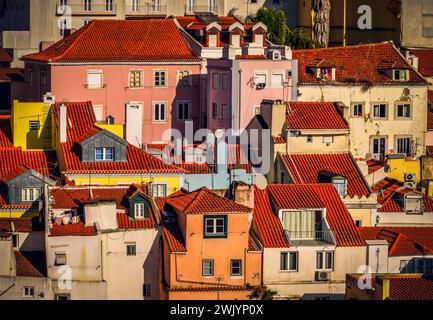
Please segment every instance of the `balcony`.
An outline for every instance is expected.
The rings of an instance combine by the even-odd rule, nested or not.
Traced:
[[[286,238],[289,243],[293,243],[297,245],[313,246],[317,245],[330,244],[335,244],[335,240],[333,234],[329,231],[294,231],[284,230]]]
[[[83,4],[68,4],[65,10],[65,6],[56,5],[56,16],[69,16],[67,15],[75,16],[117,16],[117,5],[113,3],[113,4],[109,5],[105,4],[91,4],[90,6],[86,6]],[[67,11],[70,10],[70,12]]]
[[[126,6],[126,16],[158,16],[165,17],[167,14],[167,5],[157,5],[146,3],[148,4],[130,5]]]
[[[185,14],[190,15],[188,14],[201,13],[209,13],[218,14],[218,6],[216,5],[186,5],[185,8]]]

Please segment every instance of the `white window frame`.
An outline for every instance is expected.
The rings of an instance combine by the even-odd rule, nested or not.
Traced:
[[[41,194],[41,188],[22,188],[21,191],[21,198],[22,202],[33,202],[40,198]]]
[[[364,116],[364,104],[362,103],[352,103],[351,106],[351,117],[358,118],[360,118]],[[356,106],[358,109],[360,106],[361,110],[361,115],[357,114],[355,114],[355,110]]]
[[[211,237],[218,236],[227,236],[227,231],[225,228],[225,222],[227,218],[225,217],[209,217],[205,218],[205,225],[204,229],[205,233],[205,236]],[[222,224],[223,230],[222,232],[218,232],[217,229],[217,222],[218,220],[222,220],[223,222],[223,226]],[[212,227],[213,231],[212,232],[208,232],[208,226],[211,227]],[[212,225],[208,224],[209,221],[212,221]]]
[[[33,298],[35,297],[35,293],[34,286],[23,286],[23,298]]]
[[[389,110],[389,105],[388,103],[384,103],[380,102],[381,103],[373,103],[372,106],[372,113],[371,111],[372,117],[373,119],[377,119],[386,120],[388,118]],[[376,116],[375,113],[376,106],[378,106],[379,108],[379,112],[380,114],[380,106],[381,106],[384,105],[385,107],[385,114],[382,118],[382,116]]]
[[[153,70],[153,87],[158,88],[166,88],[168,85],[168,70],[166,69],[157,69]],[[162,81],[162,74],[164,74],[164,80],[162,84]],[[158,84],[157,82],[157,73],[158,75]]]
[[[403,69],[393,69],[392,72],[392,79],[395,81],[400,81],[404,82],[409,80],[409,70]],[[398,79],[396,75],[398,73],[399,75]],[[401,77],[402,74],[404,74],[404,78]]]
[[[103,71],[101,70],[87,70],[87,88],[90,89],[100,89],[104,87],[103,82]],[[91,83],[90,78],[91,75],[99,75],[100,77],[100,83],[98,84]]]
[[[343,177],[335,177],[332,179],[332,183],[334,187],[337,191],[340,196],[345,197],[347,194],[347,187],[348,183],[347,178]],[[340,187],[344,188],[342,191],[340,188]]]
[[[265,86],[266,88],[267,84],[268,72],[264,71],[255,71],[254,74],[254,81],[255,85],[257,85],[263,83]],[[263,79],[260,81],[258,80],[262,78],[264,78],[264,82]]]
[[[299,268],[299,252],[295,251],[282,251],[280,252],[280,256],[279,271],[282,272],[297,272]],[[282,261],[283,255],[284,254],[286,255],[285,260],[286,258],[285,264],[287,268],[285,269],[282,268],[282,264],[283,260]],[[295,256],[296,262],[296,266],[294,269],[291,267],[292,263],[292,257]]]
[[[145,210],[144,203],[135,203],[134,206],[134,218],[137,219],[144,219],[145,217]]]
[[[333,271],[334,265],[334,251],[317,251],[316,254],[316,271]],[[330,253],[331,255],[331,267],[327,266],[327,258]],[[321,255],[321,268],[319,265],[319,255]]]
[[[93,107],[93,109],[97,122],[101,122],[104,121],[103,106],[104,105],[94,104]]]
[[[114,9],[114,1],[112,0],[105,0],[105,11],[108,12],[112,12]]]
[[[407,157],[410,157],[412,154],[413,145],[412,143],[413,137],[409,135],[397,135],[396,134],[394,144],[395,142],[395,148],[394,148],[396,153],[402,153],[404,152],[399,152],[399,140],[408,139],[409,139],[409,146],[408,146],[410,150],[409,154],[405,153]]]
[[[54,264],[55,266],[59,266],[66,265],[67,263],[67,256],[65,252],[55,252],[55,259]]]
[[[95,150],[95,161],[99,162],[100,161],[114,161],[115,159],[115,148],[109,147],[96,147]],[[102,149],[102,159],[97,159],[97,150],[99,150]],[[112,159],[108,159],[107,156],[107,150],[110,150],[108,149],[112,150]]]
[[[152,196],[155,197],[166,197],[168,194],[168,185],[166,184],[152,184],[151,189],[152,187]]]
[[[161,123],[166,122],[167,122],[167,102],[165,101],[154,101],[152,104],[152,118],[153,122]],[[156,109],[158,105],[159,107],[159,118],[161,119],[156,119]],[[162,120],[161,115],[161,111],[163,106],[164,110],[164,117]]]
[[[93,6],[92,0],[83,0],[83,11],[87,12],[92,11],[92,4]]]

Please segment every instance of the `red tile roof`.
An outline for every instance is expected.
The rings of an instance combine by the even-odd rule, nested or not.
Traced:
[[[279,136],[274,136],[272,137],[274,142],[274,144],[286,144],[286,140],[285,137],[281,136],[283,135],[277,135]]]
[[[50,63],[99,63],[103,62],[118,63],[136,63],[165,61],[166,62],[194,62],[199,63],[199,59],[193,55],[186,42],[172,19],[163,19],[159,20],[94,20],[85,26],[41,52],[22,57],[23,60],[38,61]]]
[[[347,192],[349,196],[369,196],[370,194],[369,188],[350,153],[336,153],[334,154],[299,154],[281,155],[281,156],[289,171],[294,183],[299,184],[307,184],[320,182],[319,179],[320,172],[326,172],[347,177]]]
[[[421,275],[401,275],[393,277],[387,276],[384,278],[390,280],[390,287],[389,300],[433,300],[433,280],[431,276]]]
[[[171,223],[164,222],[163,226],[163,233],[164,239],[167,243],[169,250],[173,253],[186,252],[185,240],[184,239],[183,235],[177,222],[169,222]]]
[[[418,70],[422,75],[426,77],[430,77],[433,76],[433,50],[418,50],[413,49],[409,50],[417,57],[418,57]]]
[[[119,212],[117,213],[117,217],[118,225],[119,229],[148,229],[155,228],[156,224],[155,217],[151,214],[149,218],[150,219],[132,219],[125,213]]]
[[[0,115],[0,148],[14,148],[14,145],[12,140],[11,119],[10,115]]]
[[[427,255],[433,255],[433,227],[358,227],[359,232],[365,240],[386,240],[389,245],[389,256],[404,256]]]
[[[334,187],[330,184],[315,184],[303,185],[286,184],[282,185],[269,185],[265,191],[255,188],[255,197],[254,222],[261,241],[265,247],[275,248],[282,247],[289,247],[283,228],[276,211],[280,209],[286,209],[309,208],[313,209],[326,208],[326,219],[335,238],[337,246],[341,247],[356,246],[365,246],[365,242],[361,237],[358,232],[351,216]]]
[[[237,60],[266,60],[266,56],[264,55],[250,55],[244,54],[246,55],[236,55],[235,58]]]
[[[127,145],[127,161],[117,162],[101,162],[85,163],[81,161],[75,148],[75,143],[81,139],[86,138],[97,132],[95,127],[96,119],[91,102],[86,102],[72,103],[66,103],[68,120],[67,131],[67,143],[60,143],[60,148],[63,154],[65,168],[62,170],[66,173],[110,173],[114,174],[121,173],[185,173],[185,170],[176,166],[168,164],[161,160],[145,152],[130,144]],[[57,126],[58,124],[58,110],[60,103],[52,106],[52,108]]]
[[[368,170],[368,174],[372,174],[372,173],[377,171],[383,168],[384,168],[385,165],[386,164],[380,161],[372,160],[368,160],[370,161],[367,161]]]
[[[44,253],[34,252],[26,252],[14,251],[15,260],[16,266],[16,276],[21,277],[44,277],[40,270],[38,270],[39,265],[43,265],[45,263],[42,261],[33,261],[36,260],[42,260],[45,255]]]
[[[405,193],[412,191],[404,187],[404,183],[400,181],[393,179],[389,178],[385,178],[377,183],[372,187],[372,191],[378,193],[378,202],[381,206],[378,210],[378,212],[390,213],[397,212],[404,212],[404,208],[402,203],[397,199],[403,197]],[[423,198],[424,212],[433,212],[433,199],[423,194],[422,193]]]
[[[31,217],[29,218],[0,218],[0,231],[15,232],[29,233],[33,231],[43,231],[44,229],[43,222],[39,221],[39,217]]]
[[[293,59],[299,60],[299,84],[303,85],[362,84],[371,84],[400,85],[413,84],[426,85],[426,81],[415,71],[400,53],[396,47],[390,42],[383,42],[381,43],[376,43],[342,47],[335,47],[319,49],[297,50],[293,50]],[[323,61],[320,66],[332,66],[336,68],[336,81],[324,81],[318,78],[308,69],[312,67],[317,67],[317,61]],[[410,81],[406,82],[394,81],[385,74],[381,68],[388,68],[391,67],[396,68],[409,69]]]
[[[87,226],[82,222],[75,224],[61,225],[61,226],[54,224],[51,229],[50,232],[49,236],[51,237],[62,236],[95,236],[97,235],[97,231],[95,227],[96,226]]]
[[[318,129],[320,130],[325,129],[348,130],[349,128],[348,124],[338,107],[331,102],[288,102],[288,110],[286,118],[286,123],[289,129]]]
[[[5,63],[5,62],[8,63],[13,61],[13,59],[5,48],[0,48],[0,62]]]
[[[252,209],[237,203],[224,197],[218,195],[205,187],[204,187],[192,192],[188,192],[183,189],[167,197],[166,203],[177,210],[186,214],[197,214],[220,213],[250,213]]]

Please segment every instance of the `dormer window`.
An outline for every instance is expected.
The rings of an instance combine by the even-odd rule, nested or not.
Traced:
[[[335,80],[335,69],[330,67],[323,67],[317,69],[317,78],[326,81]]]
[[[334,177],[332,180],[333,185],[339,194],[339,195],[343,197],[347,195],[347,179],[343,177]]]
[[[144,203],[135,203],[134,206],[134,215],[135,219],[144,219],[145,217],[145,207]]]
[[[98,161],[114,161],[114,148],[110,148],[102,147],[100,148],[95,148],[95,160]]]
[[[394,69],[392,70],[393,80],[396,81],[408,81],[409,79],[409,77],[408,70],[402,69]]]

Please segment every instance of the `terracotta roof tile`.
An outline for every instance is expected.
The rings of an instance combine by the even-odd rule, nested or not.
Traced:
[[[11,119],[10,115],[0,115],[0,148],[14,148],[14,145],[12,140]]]
[[[369,188],[350,153],[337,153],[333,154],[299,154],[283,155],[281,156],[287,167],[295,184],[305,184],[321,182],[319,178],[321,172],[325,172],[346,177],[348,182],[347,187],[347,192],[349,196],[369,196],[370,194]]]
[[[32,217],[30,218],[0,218],[0,231],[17,232],[29,233],[33,231],[44,231],[44,226],[43,222],[39,221],[39,217]]]
[[[426,85],[426,81],[414,70],[395,47],[391,42],[383,42],[381,43],[376,43],[342,47],[336,47],[319,49],[297,50],[293,50],[293,59],[299,60],[299,82],[301,85],[352,84],[366,84],[370,83],[375,84],[398,85],[415,84]],[[324,81],[316,78],[315,74],[308,70],[311,67],[316,67],[318,59],[323,60],[322,66],[335,66],[336,70],[336,81]],[[390,68],[391,66],[395,68],[400,68],[409,69],[410,81],[402,83],[401,81],[394,81],[385,74],[380,68]]]
[[[170,205],[181,212],[188,214],[197,214],[220,213],[250,213],[252,209],[237,203],[224,197],[218,195],[205,187],[204,187],[192,192],[180,191],[168,197],[167,196],[166,204]]]
[[[421,275],[414,276],[408,275],[402,275],[404,276],[388,277],[384,278],[390,280],[390,289],[389,300],[433,300],[433,280],[431,276]]]
[[[67,143],[60,143],[60,148],[63,154],[65,166],[63,171],[67,173],[115,173],[113,174],[122,173],[185,173],[185,170],[173,165],[167,164],[162,160],[155,157],[145,152],[130,144],[127,145],[127,161],[117,162],[118,161],[85,163],[81,161],[76,150],[75,142],[93,135],[101,130],[95,127],[96,120],[91,102],[83,102],[73,103],[66,103],[68,120],[67,129]],[[53,105],[52,109],[57,126],[58,124],[58,107],[62,104],[58,103]]]
[[[167,243],[170,252],[186,252],[185,241],[183,235],[177,222],[169,222],[171,223],[164,222],[163,227],[163,234],[164,238]]]
[[[8,63],[13,61],[13,59],[6,49],[4,48],[0,48],[0,62],[5,63],[5,62]]]
[[[389,245],[389,256],[401,256],[424,255],[433,255],[433,227],[358,227],[359,232],[365,240],[374,240],[378,239],[387,241]]]
[[[118,212],[117,214],[117,218],[118,224],[119,229],[148,229],[155,228],[156,224],[155,218],[154,217],[152,213],[149,218],[150,219],[131,219],[127,214],[122,212]]]
[[[49,235],[49,236],[53,237],[60,236],[95,236],[97,235],[97,231],[95,227],[93,226],[86,226],[83,222],[79,222],[81,223],[64,225],[59,226],[54,224],[51,229]]]
[[[287,184],[283,185],[269,185],[266,190],[255,189],[255,198],[254,221],[261,241],[265,247],[275,248],[284,247],[289,247],[281,222],[275,212],[280,209],[303,209],[307,208],[316,209],[326,208],[327,212],[326,219],[335,238],[337,246],[343,247],[352,246],[365,246],[365,243],[358,232],[351,216],[334,187],[330,184],[312,184],[304,185]]]
[[[289,129],[333,129],[348,130],[349,126],[337,106],[330,102],[288,102],[288,110],[286,118],[286,123]]]
[[[76,63],[91,62],[95,63],[106,62],[125,62],[136,63],[162,61],[193,62],[199,63],[199,59],[193,55],[186,42],[172,19],[162,19],[160,20],[94,20],[85,26],[41,52],[22,57],[23,60],[29,60],[53,63]]]
[[[45,252],[26,252],[14,251],[16,266],[16,275],[20,277],[44,277],[45,270],[40,270],[44,268],[45,262]]]
[[[418,57],[418,70],[422,75],[426,77],[430,77],[433,76],[433,50],[420,50],[413,49],[409,50],[417,57]]]

